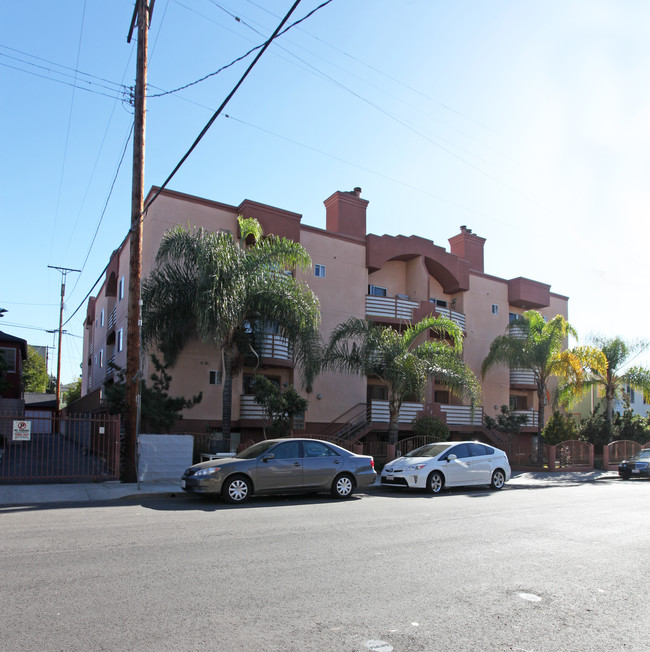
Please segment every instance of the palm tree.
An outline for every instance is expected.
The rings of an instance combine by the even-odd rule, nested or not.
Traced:
[[[599,365],[588,365],[588,378],[578,388],[569,383],[563,387],[562,395],[565,402],[572,403],[586,394],[591,387],[596,387],[605,399],[606,408],[605,413],[607,421],[611,422],[613,414],[613,406],[615,399],[624,397],[627,386],[644,392],[645,397],[650,395],[650,370],[640,366],[633,366],[624,371],[623,369],[638,353],[647,348],[648,344],[644,342],[629,345],[619,337],[610,338],[597,336],[592,339],[592,344],[602,355],[603,363]]]
[[[461,359],[463,334],[459,326],[445,317],[428,317],[400,332],[390,327],[380,325],[360,318],[351,318],[336,327],[332,333],[324,355],[324,367],[338,371],[377,377],[387,387],[389,408],[389,444],[397,444],[399,431],[399,412],[403,401],[408,399],[423,400],[427,383],[431,378],[445,384],[456,395],[468,397],[473,404],[478,401],[480,394],[478,381],[470,369]],[[424,340],[420,336],[432,331],[444,339],[434,340]]]
[[[565,342],[568,335],[577,336],[575,331],[560,314],[547,322],[539,312],[530,310],[508,324],[508,333],[493,339],[488,354],[480,367],[483,378],[491,367],[498,365],[506,365],[512,368],[529,370],[533,372],[538,400],[538,427],[540,433],[544,426],[544,401],[548,393],[549,380],[555,376],[579,386],[584,380],[584,364],[594,352],[588,347],[579,347],[569,350],[565,349]]]
[[[314,359],[320,314],[318,301],[311,289],[284,271],[310,267],[312,259],[300,244],[285,238],[273,237],[264,238],[258,221],[239,217],[240,243],[226,230],[216,233],[200,229],[187,229],[177,226],[163,236],[156,259],[156,267],[143,283],[143,342],[147,345],[157,345],[168,363],[173,364],[185,345],[198,339],[212,344],[221,353],[223,365],[223,400],[222,429],[225,437],[230,437],[233,374],[242,363],[243,356],[251,354],[258,356],[256,335],[264,324],[276,323],[278,335],[286,338],[293,347],[295,360],[301,367],[305,384],[309,387],[318,366]]]

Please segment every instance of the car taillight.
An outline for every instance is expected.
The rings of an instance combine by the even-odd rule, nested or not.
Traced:
[[[375,465],[374,460],[375,459],[371,457],[371,463],[370,461],[371,467],[374,470]]]

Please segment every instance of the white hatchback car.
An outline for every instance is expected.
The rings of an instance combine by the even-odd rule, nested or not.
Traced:
[[[438,494],[445,486],[449,487],[473,485],[490,485],[493,489],[500,490],[511,477],[511,470],[506,454],[502,450],[477,442],[466,441],[464,442],[442,442],[425,445],[386,464],[381,473],[381,485],[386,486],[427,489],[430,493]]]

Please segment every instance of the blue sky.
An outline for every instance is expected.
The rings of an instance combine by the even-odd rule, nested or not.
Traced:
[[[270,47],[218,120],[168,187],[234,205],[246,198],[302,213],[304,224],[325,227],[323,200],[333,192],[360,186],[368,201],[368,232],[421,235],[445,247],[462,223],[486,239],[485,272],[505,278],[524,276],[551,284],[553,291],[570,296],[569,317],[584,344],[592,333],[620,335],[631,341],[647,337],[650,309],[645,291],[650,199],[650,39],[650,2],[630,0],[495,0],[487,2],[464,0],[334,0]],[[79,375],[85,305],[72,317],[128,230],[130,215],[132,110],[122,92],[134,81],[136,44],[126,42],[134,0],[26,0],[0,5],[0,77],[3,89],[0,199],[4,255],[0,260],[0,306],[8,309],[0,328],[34,344],[54,346],[59,313],[60,274],[47,265],[84,269],[67,277],[62,380],[67,383]],[[157,0],[151,26],[145,188],[162,183],[241,75],[251,58],[180,92],[153,98],[209,74],[265,40],[292,4],[289,0]],[[319,0],[303,0],[291,19],[300,18],[320,4]],[[650,364],[648,354],[634,361]]]

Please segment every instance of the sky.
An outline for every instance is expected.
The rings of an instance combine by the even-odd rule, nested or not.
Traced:
[[[630,342],[649,339],[650,306],[645,290],[650,208],[650,3],[643,0],[333,0],[272,44],[168,187],[235,206],[248,199],[300,213],[304,224],[325,228],[324,200],[337,190],[360,188],[368,201],[368,233],[419,235],[445,247],[463,224],[485,239],[485,272],[506,279],[522,276],[550,284],[552,291],[569,297],[569,319],[584,345],[592,335],[620,336]],[[0,63],[1,103],[0,210],[4,256],[0,257],[0,308],[6,308],[0,330],[50,348],[50,371],[55,371],[62,273],[50,266],[83,270],[66,275],[61,382],[71,382],[80,375],[86,299],[130,225],[133,110],[127,97],[135,78],[136,42],[126,43],[135,0],[25,0],[0,3]],[[289,0],[156,0],[150,28],[145,168],[145,189],[163,183],[255,56],[211,75],[269,37],[293,3]],[[323,0],[302,0],[288,24],[317,8]],[[648,352],[633,361],[650,366]],[[171,92],[208,75],[205,81]]]

